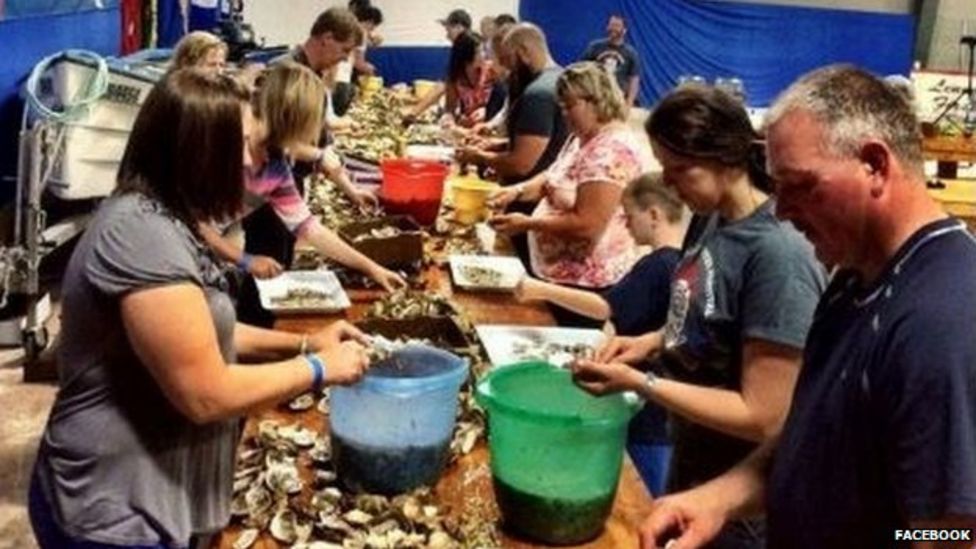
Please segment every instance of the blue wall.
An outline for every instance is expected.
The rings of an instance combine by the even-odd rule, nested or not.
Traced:
[[[566,9],[567,3],[560,0],[521,0],[520,17],[537,24],[545,30],[554,58],[563,65],[576,60],[590,40],[605,37],[605,26],[610,13],[621,13],[628,22],[628,42],[637,48],[643,64],[641,99],[645,105],[653,103],[673,86],[681,74],[697,74],[708,78],[737,76],[744,81],[750,104],[764,107],[785,87],[803,73],[826,64],[841,62],[854,63],[880,74],[907,74],[911,65],[914,42],[915,21],[913,15],[730,2],[675,0],[594,0],[572,3],[572,9]]]
[[[23,103],[19,94],[21,85],[33,66],[44,57],[58,51],[69,48],[79,48],[92,50],[104,55],[118,55],[120,41],[120,15],[117,7],[111,9],[86,11],[53,15],[46,15],[0,20],[0,126],[0,205],[14,198],[15,184],[7,179],[16,176],[17,136],[19,130]]]

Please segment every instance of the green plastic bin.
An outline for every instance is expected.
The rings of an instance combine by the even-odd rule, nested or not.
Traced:
[[[620,394],[595,398],[580,389],[572,382],[570,372],[542,362],[528,362],[495,368],[477,386],[476,400],[487,410],[489,419],[489,443],[494,489],[506,529],[517,535],[549,544],[564,545],[584,543],[598,536],[611,510],[619,479],[629,420],[639,408],[639,403]]]

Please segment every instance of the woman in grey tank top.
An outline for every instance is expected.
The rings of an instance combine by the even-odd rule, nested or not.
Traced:
[[[171,73],[153,88],[138,115],[120,168],[117,192],[103,203],[72,256],[64,278],[62,344],[59,352],[60,388],[41,442],[30,493],[31,519],[40,547],[187,547],[193,535],[216,531],[228,522],[235,449],[241,415],[324,384],[347,384],[359,380],[368,364],[364,335],[343,321],[306,336],[239,325],[219,263],[197,233],[197,223],[231,218],[242,209],[243,169],[249,162],[244,144],[250,128],[246,93],[230,78],[183,70]],[[271,362],[241,366],[238,361],[270,358]]]

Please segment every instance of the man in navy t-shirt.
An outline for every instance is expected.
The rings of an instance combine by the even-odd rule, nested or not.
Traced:
[[[766,510],[769,548],[859,548],[905,546],[973,547],[976,531],[976,242],[961,222],[946,215],[925,189],[917,118],[904,96],[884,81],[851,66],[831,66],[805,75],[773,105],[767,118],[768,166],[777,185],[778,215],[791,221],[813,243],[820,260],[838,268],[818,307],[808,338],[791,408],[780,435],[729,472],[692,490],[661,499],[641,530],[645,545],[660,546],[677,537],[679,547],[698,547],[713,537],[724,521]]]
[[[592,41],[582,55],[582,60],[597,62],[614,77],[626,99],[628,105],[634,106],[639,90],[640,60],[637,51],[631,46],[624,42],[626,27],[623,17],[615,14],[610,16],[606,30],[609,38]]]

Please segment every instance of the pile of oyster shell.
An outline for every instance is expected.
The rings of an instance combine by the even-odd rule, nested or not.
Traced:
[[[246,549],[254,543],[262,531],[267,530],[276,541],[293,547],[336,548],[409,548],[488,547],[499,545],[492,521],[485,515],[449,520],[443,509],[436,504],[429,490],[423,489],[391,498],[377,495],[348,493],[339,488],[332,464],[329,440],[297,424],[291,425],[268,420],[260,423],[257,434],[243,444],[234,478],[234,492],[231,513],[243,528],[234,543],[235,549]],[[299,463],[311,463],[314,475],[311,485],[306,487],[299,472]],[[472,545],[459,535],[471,538],[478,545]]]
[[[391,91],[383,89],[366,97],[359,97],[350,107],[348,115],[357,125],[353,131],[336,136],[336,148],[342,153],[368,162],[377,163],[384,159],[403,156],[405,146],[409,143],[437,143],[437,135],[431,135],[430,125],[436,121],[436,109],[430,109],[413,125],[419,128],[413,131],[404,124],[403,110],[406,105],[402,97]]]
[[[324,226],[334,230],[351,222],[367,221],[381,217],[383,212],[373,208],[361,207],[356,204],[333,182],[321,175],[311,175],[305,181],[308,203],[311,212],[319,218]]]

